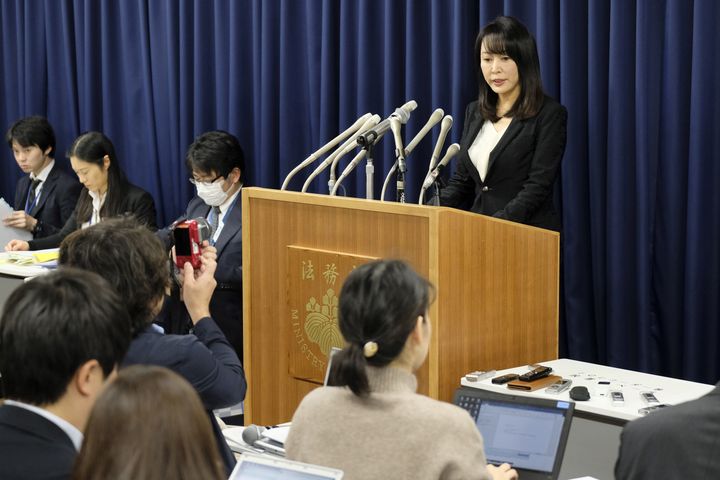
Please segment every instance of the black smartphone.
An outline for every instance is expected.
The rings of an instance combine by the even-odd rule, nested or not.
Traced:
[[[501,384],[499,385],[505,384],[511,381],[515,380],[520,376],[517,374],[507,374],[493,378],[491,382],[494,384]]]

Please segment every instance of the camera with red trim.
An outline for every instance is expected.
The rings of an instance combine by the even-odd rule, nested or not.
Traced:
[[[185,263],[190,263],[194,269],[199,269],[201,265],[202,245],[204,240],[210,240],[212,233],[212,229],[205,218],[200,218],[184,220],[176,223],[172,228],[176,256],[175,263],[179,269],[183,269]]]

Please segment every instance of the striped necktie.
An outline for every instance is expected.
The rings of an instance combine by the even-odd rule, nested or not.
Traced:
[[[36,178],[31,180],[31,184],[29,193],[26,205],[26,213],[30,213],[30,211],[34,208],[36,199],[36,193],[38,187],[43,180]]]

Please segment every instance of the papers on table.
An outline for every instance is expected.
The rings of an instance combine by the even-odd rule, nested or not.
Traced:
[[[15,252],[4,252],[0,257],[0,262],[14,264],[20,266],[42,266],[50,268],[56,267],[59,254],[59,249],[57,248],[44,250]]]
[[[26,230],[8,227],[1,223],[0,224],[0,251],[2,251],[7,243],[12,240],[15,239],[27,241],[32,240],[33,237],[31,233]],[[0,198],[0,219],[4,219],[13,213],[13,208],[2,198]]]
[[[290,426],[278,426],[266,430],[261,434],[262,436],[283,444],[285,443],[290,430]]]
[[[0,252],[0,274],[10,275],[15,277],[30,278],[47,273],[57,267],[58,249],[50,249],[28,252]]]

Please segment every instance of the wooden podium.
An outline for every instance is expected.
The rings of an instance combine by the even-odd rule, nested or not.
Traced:
[[[344,279],[353,267],[376,258],[399,258],[407,261],[436,286],[436,299],[430,310],[433,332],[428,359],[418,373],[419,392],[449,402],[463,375],[473,370],[503,369],[558,357],[559,233],[452,209],[289,192],[257,188],[242,189],[243,228],[244,364],[249,389],[245,403],[245,423],[270,425],[290,420],[302,397],[323,382],[330,346],[343,346],[337,325],[337,297]]]

